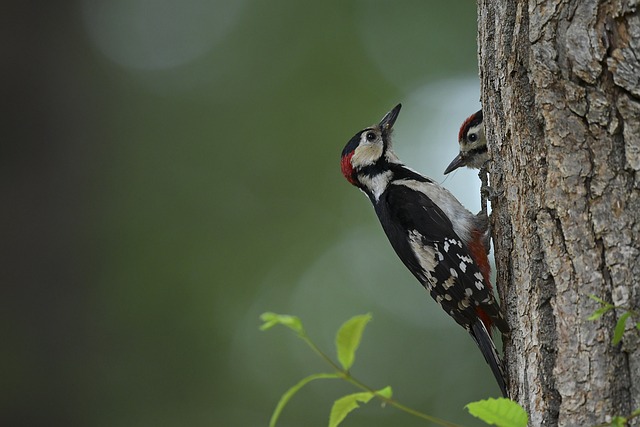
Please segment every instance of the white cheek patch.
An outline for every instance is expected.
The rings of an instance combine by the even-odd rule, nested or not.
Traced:
[[[374,164],[381,157],[383,153],[383,148],[381,144],[362,144],[355,149],[351,162],[354,168],[359,168],[370,165]]]
[[[480,124],[469,129],[468,133],[467,134],[469,135],[473,133],[477,134],[477,140],[472,142],[470,141],[467,142],[468,149],[472,149],[480,147],[480,146],[485,144],[484,137],[485,139],[483,124]]]

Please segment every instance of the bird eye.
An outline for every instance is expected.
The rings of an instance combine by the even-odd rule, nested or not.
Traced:
[[[368,141],[372,141],[376,139],[376,134],[372,132],[368,132],[366,135],[366,137]]]
[[[470,142],[474,142],[477,141],[478,137],[479,136],[475,133],[471,133],[468,135],[468,139]]]

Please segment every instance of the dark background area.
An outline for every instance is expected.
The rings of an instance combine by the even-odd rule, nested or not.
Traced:
[[[399,101],[405,105],[396,126],[396,149],[409,165],[437,179],[457,151],[457,125],[479,108],[476,57],[476,11],[474,2],[366,0],[334,2],[266,1],[83,1],[69,2],[14,2],[3,7],[0,29],[3,62],[1,172],[2,329],[0,399],[0,424],[27,426],[265,426],[280,395],[305,374],[330,370],[286,329],[259,332],[259,313],[270,311],[299,315],[318,344],[333,355],[333,337],[340,324],[353,315],[369,312],[375,317],[366,332],[352,373],[375,389],[391,385],[400,401],[421,411],[467,425],[477,425],[462,407],[470,401],[500,394],[473,340],[441,311],[395,257],[367,200],[341,177],[338,158],[345,143],[357,131],[378,120]],[[332,400],[354,391],[348,384],[325,382],[310,385],[291,401],[282,416],[280,426],[325,426]],[[345,420],[345,426],[425,425],[419,420],[373,402]],[[445,183],[472,210],[479,210],[476,173],[460,171]]]

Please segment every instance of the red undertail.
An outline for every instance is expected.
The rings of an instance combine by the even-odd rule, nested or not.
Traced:
[[[478,266],[490,291],[491,291],[492,287],[490,279],[490,266],[485,246],[483,244],[483,234],[478,230],[474,230],[472,233],[471,240],[469,244],[470,255]],[[491,327],[493,322],[487,313],[482,309],[478,307],[476,311],[479,317],[485,326],[491,336]]]

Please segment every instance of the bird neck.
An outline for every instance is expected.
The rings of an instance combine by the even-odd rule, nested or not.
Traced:
[[[358,176],[359,186],[369,197],[373,203],[377,202],[382,194],[387,188],[393,177],[393,172],[388,169],[371,174],[361,172]]]
[[[388,148],[381,157],[377,161],[358,170],[357,174],[359,186],[369,197],[375,203],[378,201],[382,193],[386,190],[390,183],[395,177],[399,171],[406,169],[394,152]]]

